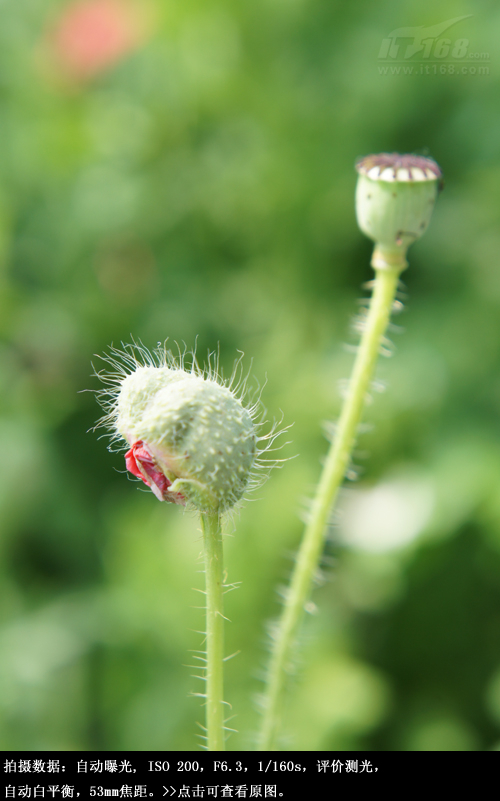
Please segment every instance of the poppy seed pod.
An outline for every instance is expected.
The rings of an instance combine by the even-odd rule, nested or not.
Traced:
[[[364,157],[355,164],[359,176],[356,191],[356,214],[359,227],[376,245],[372,264],[375,268],[402,269],[407,266],[405,257],[408,247],[424,233],[429,223],[442,176],[439,166],[431,159],[419,156],[382,153]]]
[[[246,381],[241,375],[238,361],[232,380],[227,384],[221,379],[216,369],[200,370],[193,356],[190,370],[184,369],[184,359],[176,360],[169,351],[160,350],[152,354],[141,346],[133,345],[119,351],[113,348],[111,355],[103,357],[116,371],[112,373],[100,372],[98,376],[112,387],[98,392],[98,397],[107,414],[99,423],[111,428],[112,440],[122,444],[125,439],[128,448],[125,458],[127,470],[147,484],[159,500],[181,504],[203,512],[224,511],[234,506],[256,480],[253,469],[274,465],[261,457],[279,435],[274,428],[264,436],[257,435],[261,423],[254,420],[261,404],[245,406],[238,395],[238,387],[245,389]],[[263,448],[258,445],[264,439],[266,443]]]

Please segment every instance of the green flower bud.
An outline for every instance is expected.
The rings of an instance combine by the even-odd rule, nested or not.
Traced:
[[[183,360],[177,362],[170,352],[161,350],[152,355],[142,347],[126,346],[124,351],[112,350],[112,355],[103,358],[119,371],[113,375],[97,374],[113,387],[100,393],[100,401],[108,413],[100,423],[108,425],[113,433],[113,440],[125,441],[129,447],[125,457],[127,469],[149,486],[159,500],[182,504],[203,512],[228,510],[241,499],[249,485],[254,482],[253,467],[263,465],[262,455],[278,435],[274,429],[266,436],[260,438],[255,420],[256,405],[247,409],[231,387],[222,382],[216,371],[211,369],[206,374],[199,369],[194,358],[190,370],[184,369]],[[261,440],[267,440],[266,448],[258,447]]]
[[[424,233],[429,223],[442,176],[439,166],[431,159],[419,156],[382,153],[364,157],[355,164],[359,175],[356,191],[356,213],[359,227],[376,245],[372,262],[374,268],[403,269],[408,265],[405,258],[408,247]]]

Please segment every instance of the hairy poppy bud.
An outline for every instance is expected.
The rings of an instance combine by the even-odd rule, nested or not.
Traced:
[[[438,165],[431,159],[419,156],[382,153],[364,157],[355,164],[359,175],[356,191],[356,212],[359,228],[376,243],[372,264],[375,268],[402,269],[407,266],[405,257],[408,247],[424,233],[430,220],[442,174]]]
[[[179,369],[148,367],[139,368],[123,380],[117,400],[116,429],[132,447],[126,456],[128,469],[150,486],[159,499],[181,503],[187,502],[201,510],[231,507],[241,498],[246,488],[257,448],[257,437],[252,417],[228,388],[202,376]]]
[[[100,401],[108,413],[100,422],[111,427],[114,440],[127,443],[128,449],[125,458],[127,470],[150,487],[158,499],[189,506],[203,512],[227,510],[240,500],[250,483],[255,483],[252,468],[266,466],[262,455],[280,434],[273,428],[266,436],[258,436],[259,423],[255,423],[255,413],[259,406],[246,407],[231,386],[224,383],[213,369],[205,373],[199,369],[194,359],[190,371],[176,361],[170,352],[161,350],[152,355],[141,346],[126,346],[124,351],[112,350],[112,356],[102,357],[116,369],[114,374],[98,373],[100,379],[113,386],[98,393]],[[262,440],[267,441],[264,448],[258,446]]]

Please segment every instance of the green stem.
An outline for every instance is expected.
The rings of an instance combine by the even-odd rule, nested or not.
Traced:
[[[206,713],[207,745],[209,751],[225,751],[224,732],[223,667],[224,653],[223,580],[223,555],[220,513],[214,513],[202,513],[201,518],[203,534],[206,581]]]
[[[334,439],[330,448],[311,511],[310,518],[297,557],[294,571],[277,632],[273,642],[264,703],[264,713],[258,750],[276,750],[276,738],[280,721],[287,674],[290,670],[291,654],[305,604],[310,594],[314,575],[321,556],[329,514],[349,465],[368,390],[372,379],[382,339],[388,323],[397,288],[400,272],[407,263],[391,264],[388,257],[383,267],[378,262],[372,297],[356,359]]]

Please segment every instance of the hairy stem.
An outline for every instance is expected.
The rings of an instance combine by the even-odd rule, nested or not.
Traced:
[[[220,514],[216,513],[201,513],[203,535],[206,582],[206,712],[207,746],[209,751],[225,751],[224,732],[223,669],[224,629],[223,604],[223,553]]]
[[[397,288],[400,273],[405,264],[391,265],[388,258],[382,269],[377,269],[371,301],[348,389],[334,438],[328,454],[301,545],[298,552],[295,566],[279,625],[274,637],[264,700],[264,712],[258,750],[276,750],[276,738],[280,722],[287,675],[290,671],[292,651],[305,604],[310,594],[313,580],[321,556],[329,515],[349,465],[368,390],[372,379],[380,347],[389,319]]]

